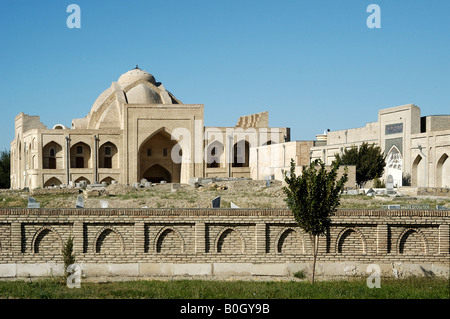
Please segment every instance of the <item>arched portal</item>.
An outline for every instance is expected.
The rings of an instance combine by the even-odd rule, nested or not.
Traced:
[[[387,155],[386,162],[387,169],[386,176],[392,175],[393,179],[394,187],[402,186],[402,156],[399,150],[396,146],[392,146]]]
[[[450,187],[450,162],[449,157],[447,154],[443,154],[440,158],[437,163],[436,172],[436,186],[439,187]]]
[[[412,167],[412,186],[421,187],[426,186],[425,177],[425,166],[426,164],[424,159],[419,155],[417,155],[417,156],[413,162]]]
[[[161,181],[165,181],[169,183],[173,182],[172,181],[172,177],[169,171],[162,166],[158,164],[155,164],[144,172],[142,177],[148,181],[154,183],[160,183]]]
[[[173,159],[172,149],[178,144],[176,140],[173,140],[171,135],[164,129],[161,129],[148,137],[141,145],[139,149],[139,179],[144,178],[151,182],[159,182],[164,181],[174,183],[179,183],[181,174],[181,161],[177,158]],[[175,150],[182,149],[177,147]],[[181,151],[180,154],[174,154],[181,156]]]

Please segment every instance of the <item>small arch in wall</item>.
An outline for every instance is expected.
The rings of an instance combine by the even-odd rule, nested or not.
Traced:
[[[288,227],[280,231],[275,241],[276,249],[277,253],[285,253],[290,251],[295,254],[305,254],[305,243],[302,235],[298,231],[290,227]]]
[[[155,242],[154,248],[157,253],[179,253],[179,252],[183,253],[185,249],[184,241],[182,236],[179,231],[172,227],[163,227],[158,233],[156,237]]]
[[[62,183],[59,179],[55,177],[53,177],[49,178],[44,184],[44,187],[47,187],[60,186]]]
[[[95,253],[123,253],[125,248],[124,240],[121,234],[114,228],[110,226],[106,226],[99,230],[94,240],[94,245]],[[119,247],[116,245],[119,244]]]
[[[336,253],[347,254],[365,254],[367,245],[366,240],[364,236],[361,231],[356,228],[350,227],[345,227],[339,234],[336,241]]]
[[[245,241],[242,235],[239,231],[232,227],[225,227],[218,235],[215,242],[216,252],[219,253],[227,253],[232,254],[241,253],[245,253]]]
[[[80,183],[82,181],[86,181],[88,185],[89,183],[90,185],[90,183],[89,179],[86,178],[82,176],[78,178],[73,182],[76,183]]]
[[[58,232],[51,227],[47,226],[44,226],[37,231],[33,237],[32,242],[32,251],[36,254],[60,254],[62,249],[62,241],[61,237]]]
[[[113,182],[114,180],[112,177],[108,176],[104,178],[99,182],[102,183],[112,184],[112,180]]]
[[[406,228],[400,235],[397,244],[397,249],[398,253],[403,254],[427,254],[428,250],[428,246],[427,241],[425,236],[419,229],[413,228]]]

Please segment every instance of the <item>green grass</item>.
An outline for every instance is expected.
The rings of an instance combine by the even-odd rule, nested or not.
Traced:
[[[164,281],[160,280],[99,283],[81,283],[81,288],[68,288],[61,279],[42,279],[31,282],[27,281],[6,281],[0,282],[0,298],[39,299],[143,299],[449,299],[449,284],[448,279],[427,278],[413,278],[398,280],[381,278],[381,288],[368,288],[364,279],[345,281],[329,281],[317,282],[313,285],[306,281],[295,281],[283,282],[269,281],[265,282],[239,281],[176,280]]]

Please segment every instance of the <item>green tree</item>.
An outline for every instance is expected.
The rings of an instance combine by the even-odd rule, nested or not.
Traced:
[[[363,187],[367,181],[372,180],[378,176],[382,176],[386,165],[385,161],[386,157],[378,146],[364,142],[359,148],[354,145],[349,149],[344,151],[343,155],[335,154],[335,160],[340,166],[349,165],[356,165],[356,182],[359,187]]]
[[[6,189],[10,188],[10,151],[4,150],[6,151],[1,152],[0,155],[0,188],[2,189]]]
[[[339,164],[334,162],[330,169],[327,170],[324,163],[318,159],[312,162],[309,167],[304,167],[300,176],[295,175],[295,165],[293,160],[291,160],[290,174],[286,174],[285,181],[288,185],[282,188],[286,195],[286,202],[300,228],[310,236],[313,250],[312,283],[314,283],[316,263],[318,251],[319,236],[325,235],[329,227],[331,221],[331,217],[337,209],[340,203],[340,197],[348,178],[347,169],[344,170],[344,174],[338,179],[338,172]]]

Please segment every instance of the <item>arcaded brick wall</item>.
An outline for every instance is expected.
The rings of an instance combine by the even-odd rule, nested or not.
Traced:
[[[87,263],[136,263],[140,262],[157,263],[262,263],[307,262],[311,260],[311,240],[296,224],[290,210],[228,209],[0,209],[0,264],[17,263],[35,263],[62,262],[61,248],[70,236],[74,236],[74,249],[77,261]],[[450,265],[450,211],[440,210],[340,210],[332,218],[332,224],[326,236],[321,237],[319,243],[319,261],[325,262],[390,263],[395,262],[426,263]]]

